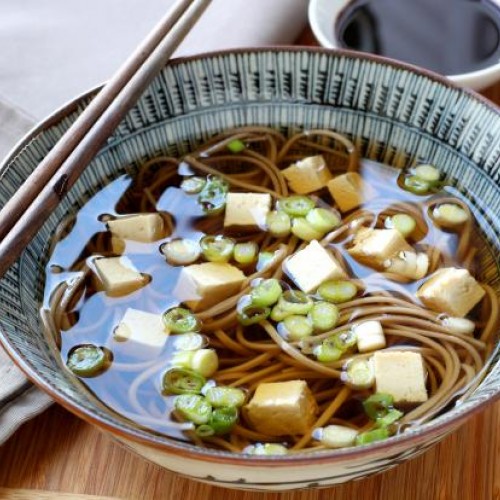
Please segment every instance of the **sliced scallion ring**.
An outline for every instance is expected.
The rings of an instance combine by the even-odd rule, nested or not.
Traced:
[[[66,365],[72,372],[81,377],[94,377],[104,372],[109,366],[112,359],[111,354],[107,349],[91,344],[85,344],[83,345],[77,346],[70,350]]]
[[[199,244],[197,241],[188,239],[176,239],[166,243],[161,247],[161,251],[165,256],[168,263],[175,266],[182,265],[188,265],[197,261],[201,254],[201,249]]]
[[[324,208],[313,208],[306,216],[306,220],[314,230],[322,233],[326,233],[330,231],[339,226],[341,221],[337,214],[331,211]]]
[[[229,186],[225,180],[216,176],[209,176],[205,185],[198,196],[198,202],[201,206],[204,212],[208,215],[216,215],[222,212],[225,207],[226,201],[226,196],[229,189]]]
[[[387,229],[396,229],[402,236],[406,238],[410,236],[416,228],[416,223],[415,219],[411,216],[407,214],[403,213],[399,213],[387,218],[386,217],[384,224]]]
[[[387,415],[390,409],[392,409],[394,401],[392,395],[384,393],[375,393],[363,401],[363,407],[366,414],[369,418],[373,420],[377,420]]]
[[[233,239],[220,235],[215,236],[209,235],[204,237],[200,241],[200,245],[202,253],[205,259],[212,262],[227,262],[232,258],[235,245],[235,243]]]
[[[282,211],[270,211],[266,218],[266,225],[269,232],[273,236],[277,238],[285,237],[289,235],[291,230],[291,221],[290,217],[286,212]]]
[[[205,396],[207,400],[214,408],[227,407],[241,407],[245,402],[247,396],[245,391],[241,389],[233,387],[215,386],[216,387],[211,387],[206,391]]]
[[[250,295],[251,295],[252,303],[256,306],[264,307],[268,307],[274,305],[279,299],[282,293],[282,288],[280,282],[276,279],[270,278],[272,279],[265,279],[252,289]]]
[[[229,151],[233,153],[239,153],[245,150],[246,146],[244,142],[238,139],[235,139],[231,141],[226,146]]]
[[[165,372],[162,382],[162,392],[165,394],[200,394],[201,390],[206,382],[205,378],[197,372],[182,368],[175,367]]]
[[[187,177],[182,181],[180,186],[182,190],[188,194],[196,194],[200,193],[203,189],[207,181],[206,178],[197,176],[191,176]]]
[[[310,210],[314,208],[315,204],[314,200],[306,196],[297,195],[293,195],[285,198],[280,199],[278,202],[278,209],[285,212],[290,216],[295,217],[304,217],[308,214]]]
[[[403,182],[404,188],[408,191],[418,195],[424,195],[429,194],[431,187],[430,183],[416,176],[412,175],[412,176],[405,177]]]
[[[253,263],[257,258],[259,248],[256,242],[247,242],[239,243],[235,244],[233,253],[233,257],[236,262],[243,265],[247,265]]]
[[[363,432],[357,436],[355,441],[357,445],[363,445],[370,444],[374,442],[383,440],[389,438],[390,434],[387,428],[383,427],[375,429],[369,431]]]
[[[209,422],[212,412],[212,406],[208,403],[204,397],[197,394],[182,394],[175,398],[174,406],[177,412],[185,419],[199,425],[207,424]]]
[[[297,290],[286,290],[281,296],[278,301],[277,306],[282,310],[287,313],[292,314],[305,315],[309,313],[313,306],[313,300],[308,295],[301,291]]]
[[[175,307],[163,313],[163,320],[165,325],[170,332],[175,333],[197,332],[200,328],[200,323],[194,314],[190,310],[179,307]]]
[[[247,326],[258,323],[264,320],[269,316],[271,311],[269,307],[258,306],[254,304],[250,295],[243,295],[239,300],[236,308],[238,321],[244,326]]]
[[[318,289],[318,293],[323,300],[337,304],[346,302],[353,299],[356,296],[358,291],[356,286],[352,282],[345,280],[328,280],[321,284]]]
[[[291,232],[300,239],[309,242],[313,240],[318,240],[322,238],[325,233],[316,229],[303,217],[298,217],[293,219]]]
[[[441,172],[434,166],[429,164],[417,165],[414,170],[414,174],[420,179],[431,184],[437,183],[441,178]]]
[[[287,316],[279,326],[279,331],[283,333],[288,340],[294,341],[298,341],[302,340],[311,336],[313,332],[313,328],[312,321],[308,317],[300,315],[291,315]]]
[[[337,323],[339,319],[340,315],[338,308],[334,304],[327,302],[321,302],[323,301],[314,303],[314,304],[309,314],[314,330],[322,332],[334,328]]]

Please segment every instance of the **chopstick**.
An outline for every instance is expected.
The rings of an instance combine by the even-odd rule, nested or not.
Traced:
[[[0,278],[8,270],[79,177],[105,141],[112,133],[152,80],[163,68],[175,50],[211,2],[211,0],[179,0],[94,99],[22,185],[12,198],[8,201],[0,211]]]

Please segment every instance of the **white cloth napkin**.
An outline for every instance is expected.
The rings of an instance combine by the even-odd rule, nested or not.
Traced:
[[[0,2],[0,109],[0,158],[2,158],[34,123],[77,95],[105,81],[120,65],[174,2],[174,0],[25,0],[5,1]],[[186,55],[218,49],[242,46],[256,46],[293,43],[306,24],[307,0],[213,0],[213,2],[175,55]],[[39,413],[50,404],[50,399],[31,385],[0,348],[0,445],[24,422]]]

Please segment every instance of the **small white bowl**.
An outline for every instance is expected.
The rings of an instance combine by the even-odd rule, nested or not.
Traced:
[[[335,37],[334,27],[340,14],[352,0],[310,0],[308,12],[309,22],[313,32],[318,42],[324,47],[334,49],[343,48]],[[500,60],[499,62],[483,69],[462,74],[446,75],[448,79],[458,85],[475,90],[481,90],[500,80]]]

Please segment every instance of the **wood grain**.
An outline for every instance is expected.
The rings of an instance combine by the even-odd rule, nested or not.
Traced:
[[[14,499],[49,498],[84,498],[52,495],[48,491],[134,499],[191,500],[217,499],[232,500],[453,500],[500,500],[500,402],[472,419],[457,431],[422,456],[387,472],[359,481],[326,489],[267,494],[235,491],[212,487],[186,479],[162,469],[125,450],[110,438],[59,407],[55,406],[23,427],[0,450],[0,486],[11,490],[0,489],[0,498]],[[500,83],[483,93],[489,98],[500,104]],[[309,32],[301,37],[300,42],[306,44],[314,43]],[[22,489],[15,494],[11,489]]]
[[[107,500],[120,500],[115,497],[107,497],[90,495],[72,494],[59,494],[55,495],[54,492],[38,490],[16,489],[0,488],[0,498],[7,500]]]

